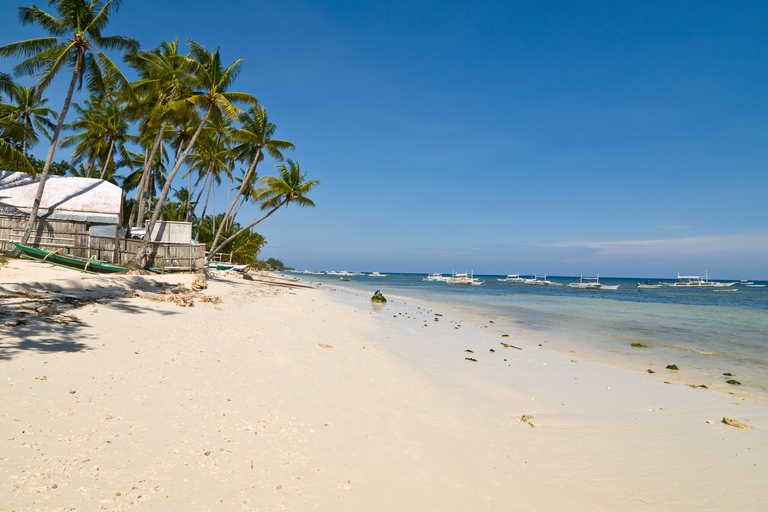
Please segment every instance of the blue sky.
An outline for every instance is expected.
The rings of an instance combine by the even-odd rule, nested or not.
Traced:
[[[768,10],[766,2],[432,2],[301,2],[124,2],[107,33],[136,37],[146,49],[166,38],[193,39],[208,47],[220,46],[226,62],[242,57],[245,65],[233,88],[257,96],[277,126],[276,136],[296,143],[292,156],[321,186],[312,194],[317,208],[281,210],[256,228],[269,241],[262,254],[298,268],[427,272],[472,271],[476,273],[676,277],[677,272],[724,278],[768,279]],[[17,23],[14,2],[2,1],[1,44],[35,36],[34,30]],[[51,106],[59,109],[64,96],[52,89]],[[242,223],[259,215],[256,207],[241,213]],[[260,174],[272,173],[274,161],[260,163]],[[216,201],[225,204],[225,191]]]

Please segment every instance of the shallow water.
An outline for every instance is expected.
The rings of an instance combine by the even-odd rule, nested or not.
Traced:
[[[736,292],[717,292],[718,288],[693,289],[673,287],[639,290],[634,285],[647,280],[601,278],[601,283],[608,285],[619,284],[619,290],[582,290],[569,288],[567,284],[579,278],[547,277],[562,286],[538,286],[497,281],[501,276],[476,276],[485,282],[480,286],[461,286],[423,280],[424,274],[390,274],[385,277],[355,276],[341,283],[336,275],[299,275],[303,280],[334,285],[372,294],[375,290],[443,305],[449,308],[492,317],[536,336],[554,350],[573,353],[580,357],[636,371],[651,369],[662,378],[707,386],[721,392],[731,392],[768,402],[768,288],[753,288],[738,284],[730,288]],[[676,364],[680,369],[677,373],[666,369],[667,364]],[[741,382],[740,387],[726,384],[728,378]],[[647,345],[647,349],[631,347],[632,343]]]

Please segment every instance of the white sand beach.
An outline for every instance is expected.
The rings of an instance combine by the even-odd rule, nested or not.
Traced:
[[[193,308],[126,295],[126,291],[160,292],[179,283],[189,286],[195,276],[91,276],[37,262],[12,260],[0,270],[0,511],[186,510],[191,511],[687,511],[764,511],[768,496],[768,404],[597,364],[546,350],[541,340],[476,318],[392,297],[385,306],[374,306],[364,296],[339,290],[278,285],[263,276],[254,281],[223,275],[210,277],[201,294],[220,297],[222,303],[195,301]],[[755,428],[741,429],[722,423],[728,417]]]

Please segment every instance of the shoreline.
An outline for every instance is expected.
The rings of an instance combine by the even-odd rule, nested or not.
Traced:
[[[452,311],[457,315],[477,319],[475,323],[479,325],[492,321],[499,333],[504,332],[524,343],[530,339],[557,353],[640,374],[652,373],[658,380],[693,386],[699,386],[736,398],[744,398],[768,405],[768,389],[763,381],[750,380],[750,376],[754,377],[762,375],[758,367],[751,368],[746,374],[742,370],[736,378],[743,381],[743,386],[735,386],[728,384],[723,372],[733,372],[740,361],[720,362],[707,361],[707,354],[692,348],[674,346],[674,354],[662,343],[656,343],[653,347],[629,348],[629,341],[620,339],[617,345],[612,345],[613,340],[608,336],[599,344],[581,342],[583,334],[571,333],[555,328],[534,326],[522,321],[495,313],[485,313],[462,304],[402,295],[402,290],[390,291],[386,294],[401,300],[421,304],[425,307],[437,307]],[[365,296],[365,292],[347,285],[349,283],[331,284],[326,282],[306,280],[302,278],[301,282],[308,282]],[[666,365],[675,363],[681,368],[677,371],[667,370]],[[371,290],[382,287],[381,282],[371,286]]]
[[[382,308],[351,292],[276,286],[224,277],[211,278],[204,293],[222,297],[221,304],[197,303],[191,309],[122,295],[121,289],[187,282],[192,276],[138,276],[120,279],[88,277],[42,265],[24,268],[16,287],[34,287],[51,299],[86,296],[97,300],[71,310],[78,323],[41,323],[22,333],[4,329],[1,362],[4,405],[0,419],[0,476],[11,491],[0,498],[0,509],[91,510],[107,509],[212,510],[510,510],[510,506],[526,510],[760,510],[768,497],[764,484],[768,446],[768,406],[678,384],[670,385],[643,375],[576,359],[532,344],[508,349],[496,329],[445,309],[393,296]],[[0,286],[6,294],[17,261],[0,268]],[[745,431],[721,423],[724,416],[756,427]]]

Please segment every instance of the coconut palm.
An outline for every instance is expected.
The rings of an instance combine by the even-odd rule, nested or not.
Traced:
[[[279,162],[283,161],[282,151],[296,148],[291,142],[271,138],[276,130],[276,126],[268,120],[265,108],[258,104],[239,116],[242,128],[235,130],[234,135],[237,140],[242,142],[236,149],[242,158],[250,160],[250,164],[243,177],[239,188],[234,198],[229,204],[225,216],[225,223],[234,221],[234,215],[231,220],[227,221],[235,206],[255,176],[255,170],[259,161],[264,159],[264,150]],[[221,224],[211,244],[215,246],[221,235],[224,224]]]
[[[293,203],[301,207],[316,206],[306,195],[322,182],[318,180],[305,181],[306,173],[301,173],[299,163],[288,159],[285,164],[276,166],[279,172],[277,176],[265,176],[259,181],[262,186],[258,192],[258,199],[262,202],[261,209],[269,211],[259,219],[242,228],[217,246],[212,246],[206,261],[209,261],[225,246],[237,236],[253,227],[271,215],[281,207]]]
[[[102,88],[105,73],[121,84],[127,84],[124,76],[104,52],[134,50],[138,48],[138,41],[120,36],[102,36],[102,31],[108,24],[111,17],[119,8],[120,0],[49,0],[49,6],[54,8],[56,15],[48,13],[33,5],[29,7],[19,7],[19,21],[25,25],[37,25],[52,36],[11,43],[0,48],[0,56],[7,57],[11,56],[26,58],[13,69],[20,75],[37,75],[37,85],[40,90],[44,90],[63,67],[71,66],[73,71],[71,80],[40,178],[37,192],[21,243],[27,244],[33,228],[61,129],[68,111],[76,85],[86,79],[92,90]]]
[[[187,67],[188,61],[184,56],[178,53],[178,38],[170,42],[161,41],[159,47],[148,51],[128,53],[125,58],[126,62],[137,71],[140,79],[132,84],[134,88],[144,99],[142,105],[145,116],[140,126],[141,138],[144,145],[149,148],[136,196],[138,200],[133,203],[130,218],[132,223],[139,212],[144,212],[146,189],[151,182],[151,167],[155,161],[157,152],[161,150],[167,124],[174,121],[168,115],[174,113],[167,108],[169,103],[184,97],[187,90],[184,81],[188,75]],[[131,236],[128,231],[125,236]]]
[[[77,114],[73,122],[64,125],[67,130],[79,132],[62,138],[59,145],[63,148],[74,147],[71,159],[73,164],[81,163],[83,160],[87,160],[84,177],[88,178],[92,177],[96,161],[100,154],[104,154],[109,146],[106,137],[108,120],[102,97],[92,96],[85,101],[83,107],[76,103],[72,105]]]
[[[193,148],[205,125],[214,111],[234,120],[242,111],[231,102],[239,102],[249,104],[256,104],[258,100],[249,94],[228,91],[240,70],[242,65],[242,59],[237,59],[228,67],[224,69],[218,47],[210,51],[189,39],[191,49],[188,64],[191,70],[188,81],[193,92],[185,98],[168,103],[171,110],[188,110],[190,106],[197,107],[203,114],[200,122],[187,147],[177,160],[169,174],[166,184],[159,196],[157,205],[147,227],[147,232],[151,233],[154,225],[160,214],[169,191],[171,182]],[[139,264],[144,262],[150,237],[146,237],[133,262]]]
[[[10,103],[0,105],[0,110],[6,118],[17,121],[23,125],[26,136],[22,138],[22,152],[26,158],[28,146],[37,142],[39,138],[38,132],[42,133],[46,138],[51,139],[48,130],[53,130],[55,126],[50,118],[56,120],[58,116],[53,110],[45,106],[48,100],[40,96],[40,91],[34,86],[23,86],[14,84],[10,91]]]

